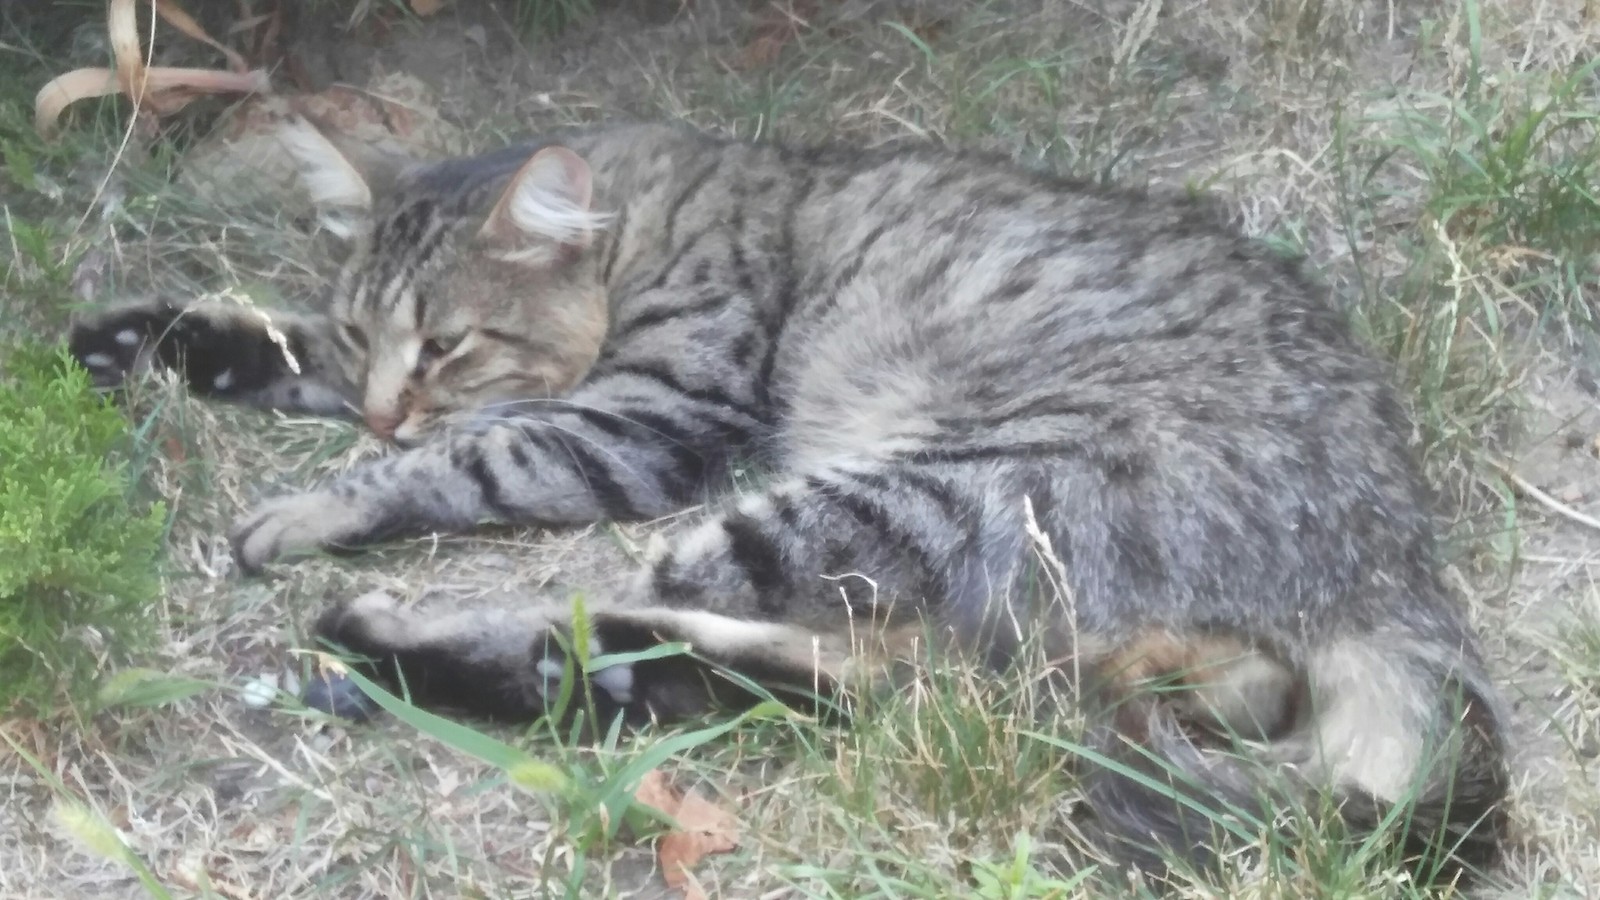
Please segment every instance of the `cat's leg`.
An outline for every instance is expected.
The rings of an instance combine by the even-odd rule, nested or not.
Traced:
[[[602,728],[619,714],[632,724],[673,720],[700,714],[716,706],[750,703],[756,689],[803,707],[814,698],[825,697],[861,668],[862,648],[841,634],[817,634],[793,624],[741,620],[704,612],[658,607],[593,606],[585,611],[589,637],[585,654],[574,652],[573,607],[562,605],[448,611],[438,614],[407,609],[383,594],[372,594],[332,607],[319,618],[313,633],[319,647],[349,654],[348,661],[419,706],[507,722],[529,722],[552,710],[563,695],[568,674],[575,676],[564,713],[593,712]],[[650,654],[617,663],[604,659],[657,648],[664,643],[683,643],[685,651]],[[579,656],[594,662],[586,676],[578,668]],[[308,697],[308,703],[333,713],[332,704]]]
[[[236,559],[247,572],[286,555],[316,550],[356,547],[397,535],[465,531],[483,524],[588,524],[598,521],[647,519],[680,510],[699,499],[708,480],[725,471],[726,459],[764,426],[748,402],[730,394],[707,374],[702,385],[683,373],[665,376],[634,368],[600,373],[565,399],[528,400],[514,418],[486,421],[449,432],[415,449],[372,462],[320,488],[267,501],[239,523],[232,534]]]
[[[681,535],[664,554],[639,573],[631,590],[591,612],[590,656],[628,654],[665,642],[686,642],[694,655],[621,662],[592,671],[582,683],[603,718],[620,712],[633,721],[698,714],[719,699],[743,699],[742,678],[783,696],[829,695],[839,685],[863,686],[892,670],[889,664],[914,654],[928,637],[941,641],[978,636],[986,621],[1015,629],[1017,622],[989,604],[1005,592],[1024,549],[1021,508],[986,515],[979,507],[982,489],[909,471],[869,467],[792,480],[738,501],[732,508]],[[365,598],[331,610],[318,624],[316,637],[381,662],[374,674],[408,686],[414,699],[423,704],[512,719],[536,716],[560,687],[565,655],[553,633],[570,634],[559,610],[466,612],[430,617]]]
[[[201,303],[185,307],[160,301],[127,303],[81,316],[74,320],[67,343],[75,358],[88,370],[98,388],[118,388],[130,376],[151,366],[177,371],[193,393],[270,409],[343,417],[354,415],[353,393],[323,319],[220,302]]]

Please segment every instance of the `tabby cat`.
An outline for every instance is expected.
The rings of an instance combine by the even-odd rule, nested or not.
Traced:
[[[1412,429],[1374,359],[1359,347],[1325,290],[1221,225],[1196,202],[1093,187],[926,145],[798,148],[734,141],[661,124],[593,127],[481,156],[426,164],[379,156],[298,118],[282,131],[325,224],[353,247],[323,317],[303,318],[211,307],[123,306],[78,322],[70,341],[80,360],[108,385],[146,361],[179,368],[194,390],[282,409],[360,410],[373,432],[408,448],[307,492],[266,501],[232,531],[236,561],[249,572],[290,555],[494,523],[557,526],[658,517],[702,501],[740,459],[760,461],[774,476],[765,490],[730,499],[652,559],[630,591],[593,613],[595,651],[635,650],[662,639],[688,640],[703,659],[773,684],[839,684],[861,671],[855,640],[872,629],[890,646],[931,633],[1004,667],[1022,641],[1041,641],[1096,705],[1100,751],[1213,808],[1259,809],[1269,780],[1282,804],[1333,791],[1343,820],[1359,833],[1407,802],[1405,850],[1445,860],[1422,876],[1491,863],[1503,841],[1506,784],[1501,713],[1462,610],[1440,579],[1425,489],[1406,444]],[[562,668],[560,610],[512,609],[425,615],[370,596],[327,611],[317,636],[367,657],[423,704],[509,720],[538,717]],[[1087,799],[1106,849],[1155,874],[1171,856],[1205,867],[1228,846],[1207,816],[1110,768],[1086,775]],[[710,697],[699,674],[661,660],[605,668],[581,686],[605,713],[643,720],[699,713]],[[1065,566],[1065,600],[1041,601],[1032,522]],[[1251,760],[1215,752],[1219,733],[1254,738]],[[1193,688],[1159,701],[1139,686],[1165,675]]]

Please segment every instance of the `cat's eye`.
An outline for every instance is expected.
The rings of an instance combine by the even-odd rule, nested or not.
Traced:
[[[438,337],[425,339],[420,346],[418,358],[418,368],[425,368],[440,359],[452,353],[461,343],[465,339],[465,334],[460,336]]]
[[[348,343],[363,351],[368,350],[368,343],[364,332],[360,327],[349,323],[339,323],[338,327],[342,335]]]

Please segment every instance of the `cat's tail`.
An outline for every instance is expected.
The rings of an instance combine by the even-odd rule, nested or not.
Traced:
[[[1381,835],[1399,863],[1419,882],[1442,883],[1481,872],[1496,861],[1505,840],[1508,781],[1500,713],[1477,663],[1419,640],[1368,637],[1329,644],[1308,657],[1291,721],[1273,739],[1242,744],[1230,752],[1201,749],[1188,735],[1173,703],[1139,702],[1122,709],[1088,741],[1097,762],[1085,777],[1089,836],[1110,855],[1159,878],[1171,871],[1174,861],[1202,873],[1212,869],[1228,850],[1260,843],[1265,832],[1273,852],[1323,847],[1330,838],[1363,843]]]

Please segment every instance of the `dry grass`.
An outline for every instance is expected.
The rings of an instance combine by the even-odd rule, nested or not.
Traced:
[[[702,0],[650,23],[604,9],[554,42],[517,50],[501,17],[468,20],[469,9],[340,50],[347,77],[364,82],[368,63],[422,76],[483,147],[531,127],[617,116],[673,116],[743,135],[875,141],[908,134],[994,147],[1077,174],[1208,191],[1253,234],[1317,261],[1412,390],[1428,460],[1456,515],[1461,580],[1517,710],[1522,788],[1516,816],[1530,843],[1487,896],[1585,896],[1600,890],[1600,637],[1595,534],[1516,495],[1479,457],[1508,458],[1521,474],[1591,514],[1600,508],[1600,463],[1579,445],[1600,433],[1593,390],[1596,234],[1592,77],[1561,88],[1596,50],[1597,26],[1584,2],[1446,1],[1403,5],[1341,0],[1210,0],[777,3],[798,23],[791,40],[761,66],[740,55],[767,3]],[[220,686],[161,708],[109,710],[82,731],[27,721],[0,722],[0,731],[41,766],[0,750],[0,897],[140,897],[144,890],[127,866],[94,854],[49,812],[64,790],[100,811],[175,897],[657,896],[648,850],[593,842],[495,772],[394,723],[342,728],[300,711],[289,696],[267,710],[245,704],[240,688],[265,674],[286,685],[309,674],[291,648],[326,600],[380,588],[408,601],[462,603],[509,595],[555,600],[602,593],[625,573],[633,550],[673,524],[409,542],[349,560],[308,560],[258,582],[232,574],[221,533],[259,494],[345,467],[376,446],[345,426],[264,415],[191,401],[172,385],[152,383],[133,404],[152,437],[151,482],[177,509],[161,619],[167,651],[149,664]],[[742,848],[702,872],[712,896],[969,896],[987,872],[1016,897],[1074,896],[1063,835],[1071,798],[1052,749],[1021,737],[1019,688],[952,671],[879,707],[867,725],[843,732],[790,724],[752,725],[688,754],[677,764],[737,804],[750,830]],[[8,163],[26,152],[38,175],[6,183],[14,253],[0,328],[59,330],[74,269],[92,252],[109,262],[103,294],[237,292],[266,303],[314,297],[320,258],[287,212],[256,206],[220,210],[171,186],[168,157],[124,158],[93,204],[122,136],[109,110],[60,148],[7,144]],[[1306,873],[1244,863],[1223,896],[1403,895],[1382,870],[1337,857]],[[9,33],[6,66],[30,92],[58,63]],[[606,755],[537,744],[537,753],[602,772],[663,738],[654,734]],[[0,124],[20,136],[27,116],[9,107]]]

